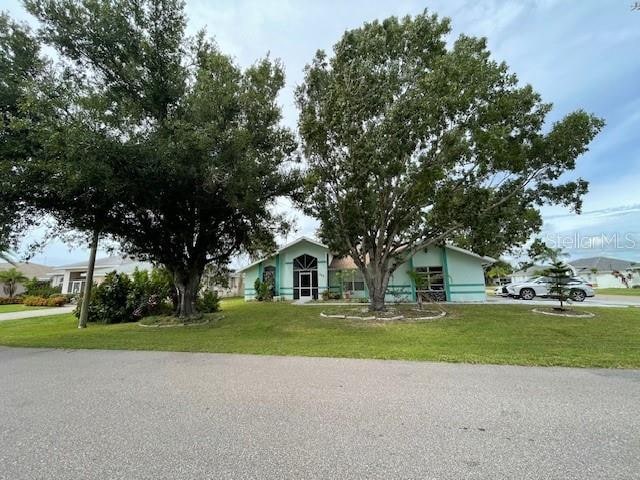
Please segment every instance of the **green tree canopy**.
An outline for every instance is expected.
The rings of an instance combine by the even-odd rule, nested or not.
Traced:
[[[545,119],[551,108],[529,85],[521,86],[505,64],[492,60],[484,39],[462,35],[448,48],[445,38],[450,31],[449,20],[425,13],[418,16],[375,21],[345,33],[330,56],[320,50],[306,70],[305,80],[296,93],[300,112],[299,125],[308,164],[306,211],[321,221],[321,237],[337,255],[351,254],[367,282],[374,310],[384,308],[384,295],[391,273],[417,251],[450,239],[479,253],[495,255],[523,242],[542,225],[538,207],[548,203],[566,205],[578,211],[588,183],[583,180],[562,181],[561,176],[576,167],[576,161],[603,125],[603,121],[580,110],[545,129]]]
[[[28,27],[13,21],[5,13],[0,13],[0,256],[8,260],[7,252],[14,247],[21,234],[33,219],[25,204],[21,200],[21,192],[16,180],[18,173],[15,169],[15,159],[27,156],[32,150],[28,129],[24,128],[21,124],[26,115],[21,106],[29,94],[32,84],[42,77],[45,65],[41,59],[39,44],[32,35]]]
[[[233,254],[272,244],[274,233],[288,226],[270,208],[277,197],[290,193],[297,184],[297,174],[286,164],[295,146],[292,133],[279,125],[281,114],[275,98],[285,82],[281,64],[266,57],[243,71],[201,33],[192,39],[185,35],[186,22],[181,1],[27,0],[27,9],[41,21],[41,34],[45,42],[58,50],[65,68],[56,70],[65,95],[49,97],[53,113],[33,128],[42,147],[41,165],[33,169],[42,193],[42,208],[59,210],[75,222],[88,212],[84,208],[76,215],[75,206],[90,203],[93,208],[86,224],[119,240],[126,252],[165,266],[171,272],[180,294],[180,315],[194,314],[195,299],[203,270],[209,262],[224,266]],[[78,200],[64,203],[56,192],[55,176],[49,169],[63,167],[61,178],[63,200]],[[40,102],[37,110],[47,110]]]

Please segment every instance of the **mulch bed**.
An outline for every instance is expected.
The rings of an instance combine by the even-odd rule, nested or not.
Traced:
[[[385,322],[402,321],[424,321],[435,320],[444,317],[447,313],[443,310],[420,310],[415,308],[407,309],[398,309],[390,308],[384,312],[372,312],[365,306],[360,308],[354,308],[334,309],[331,311],[324,311],[320,312],[320,316],[324,318],[370,321],[381,321]]]
[[[541,308],[536,308],[532,309],[533,312],[546,315],[563,317],[572,318],[591,318],[595,316],[595,314],[586,311],[582,311],[567,309],[562,310],[558,308],[548,307]]]
[[[208,315],[206,316],[198,317],[186,322],[184,320],[177,317],[168,316],[158,317],[150,317],[142,320],[137,324],[142,327],[159,328],[178,327],[201,326],[216,322],[222,319],[223,315]]]

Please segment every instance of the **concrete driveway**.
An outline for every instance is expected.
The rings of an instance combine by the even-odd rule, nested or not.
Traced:
[[[200,479],[637,479],[640,465],[640,371],[484,366],[387,361],[121,351],[76,351],[0,348],[0,479]]]
[[[70,306],[66,306],[51,308],[40,308],[33,310],[29,310],[14,312],[0,313],[0,321],[30,318],[55,315],[59,315],[71,313],[75,310],[76,306],[71,304]]]

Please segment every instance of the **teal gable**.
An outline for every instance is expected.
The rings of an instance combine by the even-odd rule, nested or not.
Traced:
[[[255,284],[257,278],[263,281],[273,278],[274,296],[288,300],[310,298],[317,299],[328,287],[328,265],[330,257],[328,248],[315,240],[303,237],[277,250],[275,254],[252,264],[240,270],[244,274],[245,300],[255,300]]]
[[[326,246],[310,238],[302,237],[283,247],[269,257],[260,260],[240,270],[244,274],[245,300],[254,300],[256,294],[254,285],[257,278],[263,281],[271,278],[275,297],[285,300],[316,299],[328,293],[337,298],[368,298],[366,283],[351,259],[334,257]],[[484,277],[484,265],[493,264],[494,260],[455,246],[448,245],[431,247],[417,253],[408,261],[399,266],[391,277],[386,296],[387,302],[415,302],[418,296],[449,302],[472,301],[482,302],[486,300]],[[422,279],[418,286],[413,279],[416,275]]]

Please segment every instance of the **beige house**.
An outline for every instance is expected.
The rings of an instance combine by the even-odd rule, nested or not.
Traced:
[[[86,281],[86,275],[88,267],[88,261],[85,261],[49,269],[51,280],[53,286],[61,285],[63,294],[78,294],[83,292]],[[139,261],[130,257],[114,255],[96,260],[94,271],[94,282],[98,284],[102,282],[108,273],[115,271],[119,273],[132,274],[135,269],[151,271],[153,267],[152,263]]]
[[[219,297],[229,297],[244,296],[243,276],[242,273],[231,271],[226,274],[226,285],[221,285],[215,275],[211,275],[210,270],[205,270],[202,280],[202,287],[204,290],[215,291]]]
[[[599,256],[579,259],[571,261],[570,263],[580,277],[584,278],[598,288],[629,288],[640,285],[640,263],[621,259]]]
[[[38,281],[49,281],[51,277],[49,273],[52,268],[49,266],[27,262],[17,262],[13,264],[5,262],[0,263],[0,271],[8,270],[14,267],[30,280],[35,277]],[[25,288],[23,284],[18,284],[15,294],[18,295],[25,292]],[[1,296],[7,293],[2,290],[0,296]],[[0,289],[4,288],[1,285]]]

